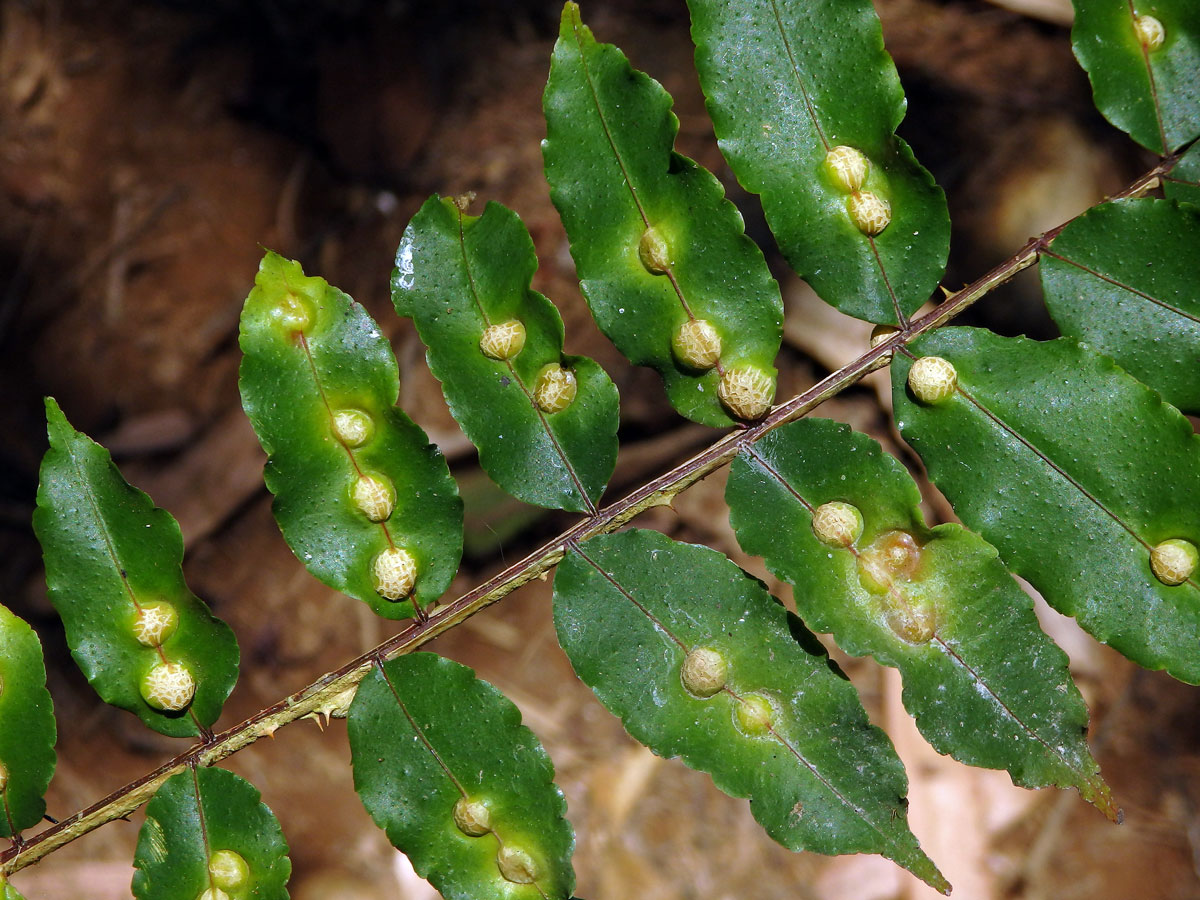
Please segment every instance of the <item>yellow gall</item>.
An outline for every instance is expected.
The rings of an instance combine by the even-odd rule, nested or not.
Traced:
[[[1173,586],[1181,584],[1189,579],[1195,570],[1200,556],[1195,545],[1189,541],[1181,539],[1170,539],[1160,543],[1151,550],[1150,562],[1153,573],[1162,583]]]
[[[851,219],[860,232],[873,238],[883,232],[889,225],[892,214],[889,202],[871,191],[855,191],[847,200],[847,209]]]
[[[395,491],[390,480],[383,476],[364,473],[357,478],[353,487],[352,498],[355,506],[372,522],[384,522],[393,514],[396,500]]]
[[[858,555],[860,580],[865,587],[875,593],[886,593],[897,583],[910,581],[918,570],[922,560],[922,550],[912,535],[903,531],[891,531],[883,534]]]
[[[638,253],[641,261],[646,270],[653,274],[664,274],[670,269],[672,264],[670,250],[666,240],[655,228],[651,227],[646,229],[639,241]]]
[[[677,360],[687,367],[698,370],[712,369],[719,361],[722,349],[722,341],[715,327],[705,319],[692,319],[680,326],[672,340],[672,350]]]
[[[7,784],[9,777],[7,766],[0,762],[0,792],[6,791]]]
[[[761,418],[769,409],[774,398],[776,385],[773,377],[758,367],[750,365],[744,365],[726,369],[720,380],[718,387],[718,397],[730,413],[743,420],[752,421]]]
[[[533,398],[535,405],[545,413],[557,413],[567,408],[575,399],[577,392],[577,382],[575,373],[556,364],[550,364],[543,368],[537,378],[534,389]]]
[[[376,592],[388,600],[397,601],[405,599],[412,593],[417,576],[417,564],[413,555],[403,548],[393,547],[385,550],[375,557],[372,564],[372,572]]]
[[[217,887],[209,887],[197,896],[197,900],[230,900],[229,894]]]
[[[338,440],[351,448],[361,447],[373,438],[375,430],[375,425],[371,416],[362,410],[352,408],[338,409],[333,416],[333,431]]]
[[[454,821],[459,830],[468,836],[476,837],[481,836],[491,831],[490,811],[486,805],[481,801],[461,796],[456,802],[453,809],[453,815]]]
[[[775,717],[774,705],[764,694],[752,693],[741,697],[735,708],[735,722],[739,730],[746,735],[754,737],[761,737],[767,735],[772,729]]]
[[[872,330],[870,337],[870,347],[873,349],[888,340],[900,330],[896,327],[891,325],[882,324],[875,326]],[[891,358],[892,354],[888,353],[887,358]]]
[[[499,870],[504,879],[510,882],[520,884],[529,884],[535,882],[540,873],[535,860],[526,851],[505,844],[498,852],[496,859]]]
[[[854,506],[845,502],[833,501],[821,505],[813,512],[812,529],[818,540],[828,545],[847,548],[852,546],[862,534],[864,523],[860,511]]]
[[[226,849],[215,851],[209,858],[208,869],[212,884],[218,888],[228,890],[237,890],[246,884],[249,878],[249,867],[246,861],[239,853]]]
[[[957,385],[957,372],[954,366],[946,359],[934,356],[927,356],[916,360],[910,369],[907,380],[909,389],[918,402],[928,405],[939,405],[954,395]]]
[[[681,667],[681,680],[685,688],[692,694],[701,698],[707,698],[716,694],[725,686],[729,667],[724,657],[717,651],[706,648],[695,648],[688,653]]]
[[[294,293],[288,292],[280,300],[273,311],[276,322],[285,330],[291,332],[303,332],[312,326],[313,316],[305,300]]]
[[[155,602],[142,605],[137,612],[133,627],[133,635],[139,643],[148,647],[159,647],[176,631],[179,619],[177,611],[169,602]]]
[[[486,357],[501,361],[511,360],[519,354],[525,345],[526,337],[526,329],[521,321],[513,319],[487,327],[480,339],[480,350]]]
[[[196,682],[188,668],[182,664],[171,662],[159,662],[141,679],[140,690],[143,698],[153,708],[166,712],[178,712],[187,708],[193,700],[196,689]]]
[[[936,633],[936,619],[932,611],[921,607],[913,607],[903,603],[897,603],[886,610],[885,617],[888,627],[905,642],[918,645],[928,643]]]
[[[1161,21],[1155,17],[1148,15],[1134,15],[1134,28],[1140,42],[1147,51],[1153,51],[1159,49],[1165,41],[1165,29]]]
[[[824,163],[828,175],[836,186],[847,193],[859,191],[865,182],[869,171],[869,164],[865,155],[855,148],[843,145],[832,148],[827,154]]]

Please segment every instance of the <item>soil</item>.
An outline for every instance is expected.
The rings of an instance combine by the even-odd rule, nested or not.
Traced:
[[[571,519],[522,506],[490,485],[449,415],[410,323],[396,319],[386,292],[393,254],[407,220],[431,192],[500,201],[522,214],[542,259],[533,286],[560,305],[570,351],[596,357],[617,382],[622,399],[622,459],[608,499],[669,467],[719,436],[672,414],[652,373],[630,367],[591,323],[541,170],[541,94],[560,9],[556,2],[257,0],[200,2],[5,0],[0,6],[0,364],[7,397],[0,414],[0,584],[6,604],[33,623],[45,644],[60,733],[49,812],[60,819],[170,758],[181,744],[149,733],[126,713],[102,706],[72,664],[45,589],[29,520],[44,441],[43,395],[56,397],[74,424],[111,448],[125,475],[181,521],[189,583],[237,632],[246,668],[218,727],[227,727],[376,644],[398,628],[312,580],[280,539],[261,478],[263,457],[237,401],[237,318],[264,246],[296,259],[363,302],[393,342],[403,371],[401,403],[449,457],[468,503],[468,555],[450,595],[461,593],[560,530]],[[910,771],[913,828],[966,900],[1098,897],[1186,900],[1200,895],[1200,693],[1161,674],[1139,671],[1046,609],[1046,627],[1067,649],[1092,712],[1092,742],[1127,819],[1116,828],[1072,793],[1015,789],[1005,774],[968,769],[930,751],[900,708],[896,678],[869,661],[839,657],[876,722],[886,725]],[[585,897],[919,899],[927,890],[880,858],[790,854],[764,836],[745,803],[719,794],[707,777],[642,750],[574,677],[553,636],[547,582],[536,581],[437,641],[433,649],[473,666],[512,698],[553,757],[578,837],[578,894]],[[948,287],[970,280],[1035,234],[1113,192],[1150,163],[1096,115],[1055,0],[1037,1],[1039,20],[980,0],[878,0],[887,43],[899,67],[911,108],[900,131],[948,191],[955,228]],[[291,846],[297,899],[436,897],[372,825],[352,789],[344,723],[298,723],[230,759],[227,766],[252,780],[279,817]],[[822,307],[779,259],[755,202],[733,182],[716,146],[693,70],[685,5],[675,0],[594,2],[583,13],[599,39],[615,43],[675,95],[680,150],[718,173],[768,255],[787,302],[788,338],[780,359],[782,397],[797,392],[862,350],[864,328]],[[27,897],[127,898],[139,816],[105,826],[13,878]],[[739,551],[727,526],[721,472],[636,523],[724,550],[787,599],[790,591]],[[1032,281],[1019,279],[971,312],[970,320],[1008,333],[1053,334]],[[820,413],[849,422],[913,462],[894,437],[877,378],[828,403]],[[930,515],[943,520],[949,511],[930,489]]]

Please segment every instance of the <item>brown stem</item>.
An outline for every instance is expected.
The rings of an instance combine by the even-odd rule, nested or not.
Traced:
[[[452,602],[426,611],[428,616],[359,657],[326,674],[308,686],[225,731],[200,742],[149,773],[120,788],[103,799],[0,853],[0,875],[9,876],[105,823],[128,815],[151,798],[163,781],[186,768],[211,765],[304,716],[344,714],[353,690],[375,662],[409,653],[554,567],[563,557],[568,544],[613,531],[649,507],[670,504],[678,493],[733,459],[737,453],[777,427],[801,417],[887,363],[896,348],[941,325],[1036,261],[1039,254],[1070,223],[1065,223],[1028,242],[1017,254],[948,298],[935,309],[799,395],[778,406],[755,425],[732,432],[688,460],[576,524],[545,545]],[[1179,159],[1179,153],[1168,157],[1112,198],[1137,197],[1155,188]]]

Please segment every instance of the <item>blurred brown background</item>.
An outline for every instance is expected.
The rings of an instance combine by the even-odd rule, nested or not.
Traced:
[[[557,0],[408,2],[404,0],[0,1],[0,361],[6,401],[0,408],[0,579],[4,602],[36,625],[46,647],[60,729],[58,773],[49,793],[50,813],[62,818],[177,753],[181,744],[146,733],[128,714],[102,706],[71,664],[42,581],[38,551],[28,525],[44,436],[41,396],[56,395],[72,422],[109,446],[128,477],[179,518],[187,541],[190,584],[237,630],[246,668],[219,727],[231,724],[377,643],[397,628],[310,579],[274,528],[261,478],[262,455],[237,403],[237,318],[264,245],[298,259],[363,302],[392,338],[405,376],[400,402],[445,450],[468,501],[468,551],[455,594],[552,536],[569,520],[507,500],[478,471],[471,450],[448,416],[410,324],[395,317],[386,293],[392,255],[407,220],[427,194],[471,191],[514,207],[528,223],[543,262],[534,286],[557,301],[567,323],[567,349],[599,358],[622,391],[622,452],[610,499],[718,437],[671,414],[652,375],[630,369],[590,323],[540,168],[541,94],[559,11]],[[1200,692],[1129,665],[1050,612],[1046,626],[1067,648],[1093,713],[1093,742],[1127,821],[1115,828],[1071,793],[1019,791],[1005,774],[966,769],[927,748],[900,707],[896,678],[865,660],[842,660],[875,720],[888,728],[910,770],[913,828],[966,900],[1006,898],[1200,898]],[[555,642],[549,612],[550,583],[535,582],[437,642],[436,650],[472,665],[514,699],[555,760],[577,833],[580,897],[917,900],[927,891],[881,858],[789,854],[763,835],[743,802],[722,796],[705,777],[640,749],[574,678]],[[1028,238],[1112,192],[1151,163],[1098,117],[1069,48],[1066,0],[876,0],[911,103],[901,132],[946,188],[956,228],[948,287],[973,278]],[[298,900],[434,897],[371,824],[351,788],[344,724],[299,723],[228,762],[262,789],[291,842]],[[780,359],[782,397],[803,388],[865,348],[866,328],[824,308],[780,261],[754,201],[735,186],[718,153],[694,75],[684,0],[593,0],[582,12],[601,40],[614,42],[676,96],[681,149],[723,178],[782,283],[788,336]],[[127,898],[139,815],[104,827],[13,879],[29,898]],[[740,556],[726,523],[722,472],[637,523],[722,549],[764,578],[761,562]],[[1036,279],[1024,278],[986,300],[970,319],[1008,333],[1053,334],[1037,300]],[[916,462],[894,439],[879,377],[821,408]],[[931,491],[930,516],[949,515]]]

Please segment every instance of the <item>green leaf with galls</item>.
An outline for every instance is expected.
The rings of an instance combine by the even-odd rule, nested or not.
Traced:
[[[51,697],[46,687],[46,674],[41,643],[29,625],[6,608],[0,605],[0,723],[0,800],[3,808],[0,817],[0,837],[11,838],[40,821],[45,812],[44,795],[54,772],[56,761],[55,751],[56,729]]]
[[[291,867],[286,840],[274,813],[262,802],[260,792],[243,778],[223,769],[202,768],[183,771],[166,780],[147,805],[134,860],[133,895],[142,900],[286,900]]]
[[[880,24],[870,0],[690,0],[697,67],[719,144],[740,184],[761,197],[766,218],[787,261],[827,302],[847,314],[878,323],[900,324],[929,298],[944,273],[948,254],[950,225],[945,195],[895,132],[907,105],[893,62],[884,49]]]
[[[1053,607],[1076,618],[1086,631],[1147,668],[1163,669],[1185,682],[1200,683],[1200,580],[1194,572],[1194,548],[1200,544],[1200,440],[1186,418],[1108,359],[1065,338],[1043,343],[967,328],[944,328],[917,339],[892,362],[894,411],[903,437],[920,453],[936,486],[947,496],[961,520],[997,547],[1006,565],[1033,584]],[[945,358],[957,371],[957,385],[950,397],[931,405],[913,399],[908,382],[913,356]],[[1192,546],[1193,565],[1177,584],[1151,564],[1155,549],[1172,540]]]
[[[1200,413],[1200,284],[1196,277],[1196,264],[1200,257],[1200,211],[1168,200],[1141,199],[1115,201],[1095,207],[1067,226],[1041,256],[1040,269],[1047,307],[1062,332],[1113,358],[1130,374],[1158,390],[1168,401],[1185,412]]]
[[[721,426],[762,417],[774,399],[776,373],[773,362],[782,338],[782,301],[760,250],[744,233],[744,221],[713,174],[672,150],[678,129],[671,98],[658,82],[632,67],[617,47],[596,42],[574,3],[565,4],[544,99],[547,130],[543,151],[551,195],[564,223],[585,297],[600,328],[632,363],[654,367],[663,378],[670,402],[682,415],[706,425]]]
[[[1086,743],[1088,711],[1071,678],[1066,655],[1041,631],[1030,600],[999,562],[994,548],[956,523],[927,528],[919,508],[920,494],[908,471],[871,439],[829,419],[806,419],[781,427],[744,450],[732,464],[726,494],[737,539],[746,552],[764,557],[770,570],[794,585],[798,611],[810,628],[832,634],[846,653],[870,656],[902,672],[904,704],[935,749],[971,765],[1008,769],[1016,783],[1026,787],[1073,786],[1115,821],[1117,812]],[[857,515],[858,528],[828,528],[830,515],[848,509]]]
[[[1163,190],[1166,198],[1200,206],[1200,141],[1189,149],[1163,179]]]
[[[469,216],[452,201],[434,196],[426,202],[407,227],[397,253],[391,289],[397,313],[412,317],[427,348],[428,365],[441,383],[452,414],[479,451],[481,467],[504,489],[521,500],[546,507],[593,512],[615,465],[617,452],[618,398],[615,386],[597,363],[587,357],[563,357],[563,321],[551,301],[529,288],[537,263],[533,242],[517,214],[499,204],[489,203],[481,217]],[[547,379],[557,369],[569,376],[575,391],[559,409],[546,394]]]
[[[374,821],[447,900],[564,900],[571,896],[575,877],[570,861],[575,842],[571,826],[565,819],[565,799],[553,780],[553,765],[534,734],[521,724],[519,710],[493,686],[476,678],[471,669],[432,653],[404,655],[375,668],[360,684],[347,718],[355,787]]]
[[[182,574],[183,543],[178,524],[168,512],[154,506],[150,498],[124,480],[106,449],[74,429],[51,397],[46,402],[50,446],[43,460],[33,524],[43,550],[49,596],[63,621],[72,657],[104,701],[137,714],[148,727],[170,736],[193,736],[216,721],[238,675],[239,649],[231,629],[188,589]]]
[[[395,406],[399,391],[399,372],[391,346],[363,307],[321,278],[305,276],[299,264],[269,251],[264,258],[241,317],[240,345],[244,354],[239,377],[243,406],[268,457],[265,482],[275,496],[273,512],[289,546],[316,579],[368,604],[381,616],[398,620],[430,605],[448,588],[462,553],[463,507],[444,458],[417,425]]]
[[[1200,134],[1200,4],[1189,0],[1074,0],[1075,18],[1071,36],[1075,56],[1091,80],[1094,102],[1104,117],[1143,146],[1164,156]]]
[[[663,757],[680,757],[688,766],[710,773],[718,787],[732,796],[750,798],[752,813],[771,837],[787,848],[833,854],[864,852],[882,853],[945,893],[949,886],[907,828],[906,774],[886,736],[869,724],[852,685],[837,671],[813,636],[757,582],[717,551],[673,541],[657,532],[632,530],[571,545],[555,576],[554,614],[559,640],[578,674],[610,711],[619,716],[632,736]]]

